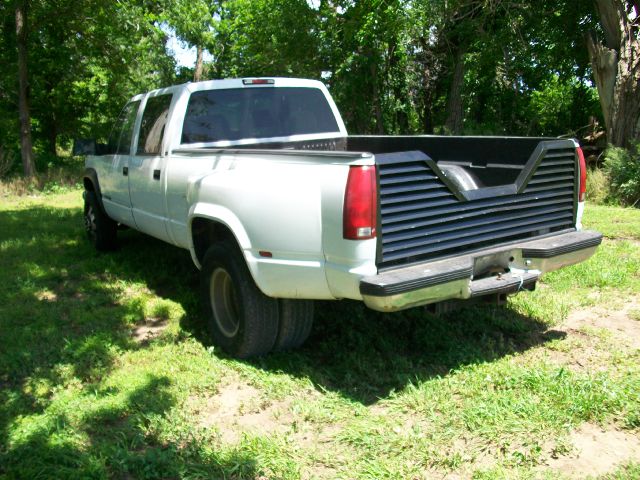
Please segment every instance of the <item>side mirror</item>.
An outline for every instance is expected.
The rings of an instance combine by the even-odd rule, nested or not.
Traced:
[[[95,155],[97,152],[97,144],[95,139],[74,139],[72,153],[74,156],[83,155]]]

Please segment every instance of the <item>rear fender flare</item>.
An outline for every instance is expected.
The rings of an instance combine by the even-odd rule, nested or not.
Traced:
[[[189,248],[193,261],[198,268],[201,268],[201,264],[197,257],[192,232],[192,223],[195,218],[201,218],[210,220],[221,224],[227,227],[231,232],[235,238],[237,244],[243,253],[252,276],[256,278],[256,266],[251,260],[251,256],[245,253],[251,250],[252,244],[248,235],[243,225],[236,215],[227,208],[222,206],[202,203],[197,203],[190,207],[188,218]]]

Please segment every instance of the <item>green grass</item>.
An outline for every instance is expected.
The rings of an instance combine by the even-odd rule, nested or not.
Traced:
[[[587,208],[583,223],[586,228],[594,229],[599,231],[609,238],[622,239],[631,239],[636,241],[640,241],[640,209],[636,208],[626,208],[596,205],[587,205]]]
[[[573,334],[557,328],[573,310],[590,308],[615,309],[640,293],[640,214],[638,210],[589,206],[584,225],[603,231],[608,238],[591,261],[547,275],[537,290],[514,297],[505,308],[477,307],[435,318],[420,309],[389,315],[369,311],[357,302],[320,302],[312,336],[301,350],[246,362],[231,360],[212,346],[199,319],[198,276],[188,253],[132,231],[120,232],[121,248],[111,254],[97,254],[83,238],[80,190],[67,188],[32,197],[5,196],[0,205],[0,478],[428,478],[454,472],[473,478],[556,478],[543,465],[553,452],[568,453],[567,434],[586,421],[636,434],[640,426],[640,351],[594,328]],[[574,368],[562,359],[586,348],[599,359],[597,368]],[[157,335],[142,341],[132,333],[140,326],[167,323]],[[639,464],[629,463],[611,472],[607,478],[637,478]],[[235,414],[220,399],[246,395]]]

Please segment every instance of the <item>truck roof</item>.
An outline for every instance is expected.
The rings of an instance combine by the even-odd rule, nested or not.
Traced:
[[[132,101],[138,100],[147,95],[152,95],[166,93],[175,93],[181,91],[187,91],[190,93],[205,90],[241,88],[258,88],[291,87],[316,88],[327,92],[327,90],[324,84],[317,80],[286,77],[246,77],[242,78],[238,78],[207,80],[198,82],[187,82],[182,84],[161,88],[138,94],[131,98]]]

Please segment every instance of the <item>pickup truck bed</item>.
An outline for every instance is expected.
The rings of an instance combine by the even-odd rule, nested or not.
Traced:
[[[577,203],[579,174],[574,141],[538,138],[489,137],[383,136],[351,136],[315,141],[249,145],[237,152],[249,149],[344,151],[374,153],[378,174],[380,238],[376,261],[378,268],[384,270],[408,264],[460,254],[500,243],[517,241],[575,229],[578,214]]]

